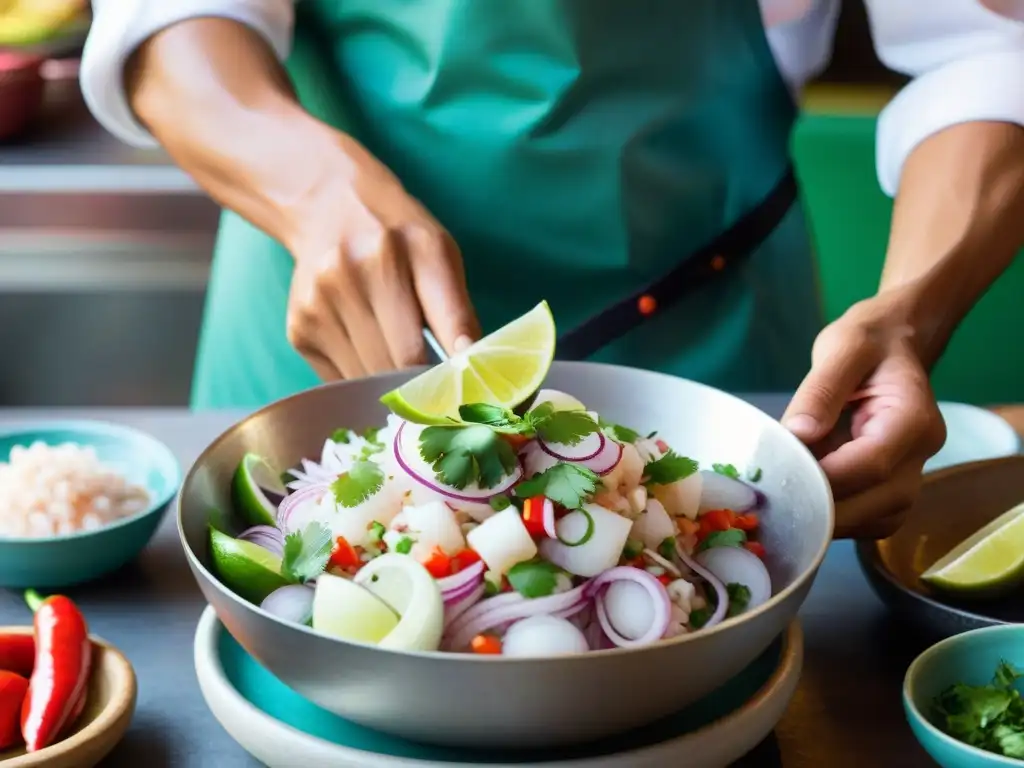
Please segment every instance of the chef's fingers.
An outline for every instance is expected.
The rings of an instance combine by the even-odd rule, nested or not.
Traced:
[[[444,230],[418,226],[405,231],[414,286],[424,318],[440,343],[449,354],[459,351],[480,337],[480,328],[467,288],[461,255],[455,242]]]
[[[380,236],[373,239],[370,247],[362,250],[346,249],[343,255],[343,262],[336,273],[324,281],[322,298],[330,303],[333,311],[343,326],[367,374],[373,374],[395,369],[385,339],[378,322],[370,293],[370,276],[378,270],[381,263],[396,260],[394,239],[383,230]]]
[[[883,538],[893,534],[902,522],[904,514],[916,502],[921,482],[920,466],[914,461],[900,468],[887,483],[873,487],[865,492],[837,501],[835,538]]]

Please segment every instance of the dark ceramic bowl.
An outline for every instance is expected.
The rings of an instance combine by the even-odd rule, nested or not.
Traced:
[[[834,514],[830,489],[820,466],[808,450],[778,422],[744,401],[703,385],[657,373],[601,364],[556,362],[545,385],[572,393],[600,414],[644,432],[656,429],[679,452],[703,463],[722,462],[763,469],[759,487],[769,500],[762,517],[762,538],[769,553],[767,564],[773,579],[774,596],[763,606],[719,626],[642,648],[609,650],[559,658],[510,658],[427,652],[400,652],[336,639],[276,618],[224,587],[209,568],[208,541],[209,509],[228,507],[232,473],[247,450],[264,455],[276,466],[287,467],[320,452],[325,436],[339,426],[360,429],[384,423],[386,413],[378,398],[407,379],[408,372],[322,386],[274,403],[250,416],[216,439],[188,472],[179,501],[179,529],[188,562],[203,593],[230,634],[269,671],[313,703],[356,723],[414,740],[457,746],[540,747],[592,740],[642,726],[683,708],[717,689],[757,658],[791,623],[808,592],[831,538]]]
[[[1013,456],[958,465],[937,471],[926,476],[921,496],[898,533],[884,541],[859,543],[857,549],[859,561],[873,589],[898,617],[929,636],[944,637],[987,626],[1024,622],[1024,594],[1012,594],[994,601],[961,602],[937,592],[921,581],[920,575],[956,545],[1009,509],[1024,501],[1024,456]]]

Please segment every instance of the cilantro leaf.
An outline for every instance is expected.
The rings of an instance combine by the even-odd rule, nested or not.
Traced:
[[[496,429],[512,431],[518,431],[524,426],[524,420],[510,410],[501,407],[483,403],[462,405],[458,409],[460,417],[464,422],[486,425]]]
[[[676,555],[676,536],[670,536],[666,538],[657,546],[657,553],[667,560],[672,561]]]
[[[746,542],[747,538],[745,531],[737,529],[730,529],[723,531],[715,531],[709,534],[699,545],[698,551],[702,551],[708,549],[716,547],[740,547]]]
[[[598,423],[586,413],[581,411],[556,411],[539,421],[534,421],[534,427],[537,433],[545,442],[573,446],[577,445],[586,437],[599,431]]]
[[[748,479],[750,482],[757,483],[762,479],[763,473],[762,469],[758,467],[748,472]]]
[[[330,438],[334,442],[340,444],[349,444],[351,437],[351,431],[346,428],[340,428],[333,431]]]
[[[697,629],[703,627],[711,617],[711,611],[706,608],[700,608],[692,611],[689,617],[689,623],[691,627]]]
[[[550,596],[557,587],[560,569],[548,562],[540,559],[535,559],[518,563],[507,572],[508,580],[513,589],[526,598],[536,598]]]
[[[372,444],[382,446],[384,445],[379,438],[379,432],[381,431],[381,427],[370,427],[365,430],[362,435],[363,439]]]
[[[1020,672],[1003,660],[997,667],[990,684],[975,686],[957,683],[942,691],[932,702],[932,715],[936,723],[949,735],[967,744],[1008,757],[1024,757],[1024,701],[1016,687]]]
[[[420,437],[420,454],[429,463],[442,483],[461,490],[473,483],[484,489],[492,488],[513,471],[517,464],[517,457],[511,445],[492,429],[484,425],[464,426],[431,426],[423,430]]]
[[[547,470],[519,484],[515,489],[516,497],[525,498],[542,495],[568,509],[578,509],[591,496],[596,492],[599,477],[591,470],[580,465],[559,462]]]
[[[394,551],[399,554],[410,554],[414,541],[408,536],[404,536],[395,544]]]
[[[736,480],[740,480],[740,473],[734,465],[730,464],[720,464],[716,463],[712,465],[712,470],[716,473]]]
[[[318,522],[310,522],[302,532],[296,531],[286,536],[282,556],[281,574],[291,582],[303,583],[316,577],[324,571],[332,553],[331,530]]]
[[[358,506],[379,492],[383,486],[384,480],[384,471],[375,463],[366,459],[362,459],[353,463],[348,472],[343,473],[331,484],[330,488],[337,503],[344,507],[349,508]]]
[[[611,438],[623,443],[632,443],[640,438],[640,433],[627,427],[607,421],[599,417],[599,425],[606,435]]]
[[[667,485],[694,474],[698,469],[698,462],[678,454],[670,450],[658,459],[649,462],[645,465],[643,475],[646,479],[646,484],[661,485]]]
[[[738,615],[744,612],[749,604],[751,597],[751,591],[746,585],[738,583],[728,583],[726,587],[729,599],[729,606],[727,615],[731,617]]]
[[[489,499],[489,504],[494,511],[499,512],[511,506],[511,500],[506,495],[498,495]]]

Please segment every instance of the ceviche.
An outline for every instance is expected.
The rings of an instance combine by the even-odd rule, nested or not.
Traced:
[[[246,456],[234,477],[234,508],[251,526],[235,539],[220,525],[211,528],[212,560],[222,582],[275,616],[341,638],[403,650],[462,652],[511,656],[544,656],[641,646],[706,629],[759,606],[771,597],[772,587],[758,533],[763,497],[756,489],[760,471],[723,464],[702,468],[653,433],[642,434],[591,410],[567,392],[541,389],[525,413],[486,403],[462,403],[456,417],[421,425],[391,413],[382,427],[361,433],[342,428],[326,439],[319,457],[306,459],[282,474],[259,456]]]

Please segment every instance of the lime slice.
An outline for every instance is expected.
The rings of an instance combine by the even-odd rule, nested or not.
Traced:
[[[399,617],[385,602],[368,590],[348,579],[325,573],[318,576],[314,599],[312,625],[316,630],[341,639],[375,644],[387,636],[399,623]]]
[[[463,352],[434,367],[385,395],[381,400],[393,413],[411,422],[423,424],[442,424],[457,417],[460,404],[486,403],[511,409],[528,399],[540,386],[546,376],[555,353],[556,331],[553,318],[546,302],[541,302],[534,309],[477,342]]]
[[[432,651],[438,649],[442,637],[444,617],[444,603],[437,582],[425,567],[408,555],[389,553],[373,559],[357,572],[354,580],[394,609],[401,617],[398,625],[378,644],[384,648],[409,651]]]
[[[284,497],[287,491],[278,473],[261,457],[255,454],[249,453],[244,456],[235,472],[232,483],[232,497],[237,513],[250,525],[276,525],[277,507],[267,497],[264,490]]]
[[[921,577],[923,581],[939,589],[960,594],[975,594],[980,595],[997,593],[1016,585],[1024,579],[1024,503],[1000,516],[964,541],[930,567]]]
[[[236,539],[211,527],[210,532],[211,555],[214,569],[223,583],[237,594],[254,603],[259,604],[273,591],[289,583],[280,573],[282,562],[280,558],[267,550],[253,543]]]

